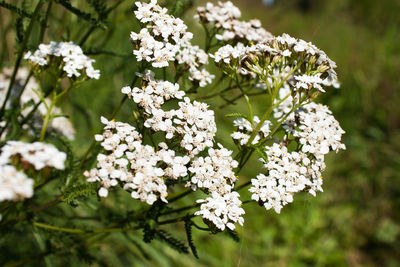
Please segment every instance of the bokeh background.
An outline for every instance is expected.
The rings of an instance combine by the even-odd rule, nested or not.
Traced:
[[[296,195],[294,203],[287,205],[279,215],[252,204],[246,205],[245,226],[238,229],[239,242],[224,234],[212,235],[194,231],[194,239],[200,255],[199,261],[191,255],[179,254],[156,240],[149,245],[141,241],[142,232],[130,233],[130,242],[119,233],[107,236],[89,250],[99,262],[92,265],[117,266],[400,266],[400,75],[400,0],[249,0],[243,1],[235,0],[234,4],[241,8],[243,19],[259,18],[266,29],[276,35],[284,33],[312,42],[327,53],[337,64],[341,88],[330,90],[318,99],[329,106],[345,131],[344,140],[348,150],[329,155],[324,178],[324,193],[319,193],[315,198],[305,193]],[[102,76],[100,80],[87,82],[65,99],[62,105],[65,113],[69,114],[77,129],[77,137],[73,144],[76,150],[82,153],[89,145],[94,134],[100,131],[99,115],[109,116],[121,99],[120,88],[131,82],[137,66],[129,39],[129,31],[137,31],[139,27],[132,12],[133,1],[128,0],[124,2],[107,18],[107,30],[96,29],[83,46],[86,52],[96,59],[95,66],[101,70]],[[90,24],[69,13],[62,7],[55,5],[50,14],[50,22],[45,41],[71,40],[77,43],[81,41]],[[15,58],[14,53],[18,16],[0,7],[0,30],[2,42],[0,48],[0,68],[11,66]],[[223,116],[233,111],[247,111],[242,102],[224,109],[216,108],[225,103],[221,98],[207,100],[216,110],[219,128],[218,139],[229,147],[234,148],[228,134],[233,131],[232,120]],[[193,19],[194,8],[185,7],[184,18],[199,45],[203,45],[204,32]],[[245,180],[255,176],[260,167],[255,158],[239,178]],[[70,0],[71,4],[95,16],[96,12],[86,1]],[[73,266],[80,266],[79,256],[66,253],[60,262]],[[128,121],[132,118],[132,106],[126,104],[116,119]],[[184,239],[183,225],[175,224],[167,229]],[[36,1],[17,1],[10,1],[29,9],[33,7]],[[131,207],[136,204],[125,197],[118,208]],[[37,31],[29,44],[29,49],[35,49],[38,44]],[[263,108],[263,98],[255,100],[260,115]],[[194,1],[194,6],[204,5],[206,1]],[[218,89],[211,87],[204,89],[205,94]],[[110,6],[118,1],[106,0],[105,4]],[[174,7],[174,1],[169,1],[169,6]],[[26,243],[19,246],[29,246],[34,244]],[[90,202],[98,202],[95,196]]]

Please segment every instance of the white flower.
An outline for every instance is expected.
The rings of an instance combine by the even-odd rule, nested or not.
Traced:
[[[287,83],[294,88],[293,91],[300,89],[315,89],[324,92],[323,86],[331,86],[338,87],[339,84],[335,70],[336,64],[322,51],[312,44],[300,39],[296,39],[286,34],[281,36],[262,39],[260,42],[246,46],[240,42],[235,46],[226,45],[218,49],[213,56],[215,61],[231,72],[234,67],[241,75],[262,76],[266,76],[261,78],[269,84],[280,83]],[[266,62],[275,62],[275,64],[270,64],[261,70],[257,61]],[[299,63],[304,64],[305,67],[299,68]]]
[[[317,89],[322,92],[326,92],[325,91],[322,87],[321,84],[323,84],[323,80],[319,77],[321,75],[310,76],[305,74],[303,75],[298,75],[294,76],[297,82],[295,85],[296,90],[305,89],[307,90],[313,88]]]
[[[176,179],[187,175],[187,165],[190,159],[186,156],[176,156],[174,151],[168,149],[166,143],[160,143],[161,150],[157,151],[153,147],[142,144],[142,138],[135,128],[126,123],[110,121],[103,117],[101,117],[102,123],[105,124],[103,135],[96,135],[95,139],[101,142],[102,147],[107,151],[103,154],[99,154],[97,158],[98,162],[96,168],[84,173],[88,182],[100,182],[99,196],[103,197],[107,197],[109,192],[109,188],[114,187],[120,184],[123,188],[131,193],[131,197],[147,203],[151,205],[159,198],[165,202],[168,195],[165,181],[165,177]]]
[[[267,210],[272,208],[279,214],[283,206],[293,201],[293,194],[307,189],[309,193],[315,196],[315,191],[322,191],[322,177],[321,172],[325,169],[325,165],[323,161],[323,157],[315,157],[310,159],[306,153],[300,152],[288,152],[287,147],[274,143],[272,147],[266,147],[267,162],[264,161],[264,167],[267,171],[267,175],[259,174],[256,179],[251,180],[252,186],[249,190],[252,194],[252,199],[263,204]]]
[[[199,211],[195,212],[195,215],[201,215],[203,219],[214,224],[219,230],[223,231],[226,227],[232,230],[236,229],[234,223],[238,223],[241,225],[243,225],[244,220],[242,216],[246,213],[241,207],[242,202],[239,199],[239,194],[236,192],[232,192],[221,195],[217,192],[213,192],[212,195],[204,200],[198,200],[197,203],[202,203]]]
[[[229,64],[231,61],[236,59],[240,61],[241,59],[245,57],[247,52],[249,51],[249,47],[244,46],[243,43],[239,43],[234,47],[228,44],[218,49],[214,54],[215,55],[209,55],[214,58],[215,62]]]
[[[20,157],[22,161],[32,164],[37,171],[45,167],[53,167],[57,169],[64,169],[65,167],[64,163],[66,159],[66,153],[57,150],[54,146],[50,144],[46,144],[39,142],[30,143],[26,143],[18,141],[8,141],[5,146],[1,147],[0,164],[8,163],[11,157],[16,156]]]
[[[127,95],[135,101],[140,107],[144,108],[147,113],[151,114],[153,110],[157,110],[161,108],[165,101],[175,98],[178,99],[182,99],[185,94],[184,91],[179,90],[179,85],[171,83],[167,81],[158,80],[154,79],[154,72],[148,71],[142,78],[145,85],[141,88],[132,88],[132,89],[128,86],[123,87],[121,90],[122,93]]]
[[[21,200],[25,198],[29,198],[33,196],[33,189],[34,181],[26,176],[23,172],[17,171],[14,166],[8,165],[0,165],[0,202],[5,201],[17,201]]]
[[[237,178],[232,170],[238,166],[238,161],[233,160],[231,156],[232,152],[223,147],[219,144],[220,149],[208,148],[208,157],[199,157],[194,159],[190,166],[189,170],[193,175],[190,182],[187,186],[191,186],[195,191],[198,188],[204,188],[211,192],[217,192],[220,194],[224,194],[231,191],[231,188]]]
[[[238,131],[232,133],[231,136],[234,140],[239,140],[240,144],[243,145],[247,144],[253,131],[253,128],[251,122],[244,118],[240,117],[240,118],[235,119],[233,123],[238,129]],[[265,120],[259,131],[253,140],[252,139],[252,144],[257,144],[261,139],[266,138],[269,134],[271,130],[270,129],[271,122],[267,120]],[[256,116],[255,115],[253,119],[254,125],[254,127],[257,127],[260,121],[260,119]]]
[[[195,18],[199,19],[202,23],[211,24],[222,33],[216,35],[216,38],[225,42],[235,40],[251,42],[258,42],[273,37],[270,33],[261,27],[261,23],[259,20],[255,19],[248,21],[242,21],[238,20],[241,16],[240,10],[229,1],[225,2],[219,2],[215,5],[211,3],[207,3],[206,7],[201,7],[197,8],[197,14]]]
[[[306,153],[310,153],[316,156],[322,156],[326,154],[331,150],[338,152],[341,149],[346,149],[345,145],[341,143],[341,137],[345,132],[340,126],[337,120],[331,115],[332,113],[326,106],[314,103],[310,103],[298,110],[284,122],[284,128],[298,138],[301,145],[301,150]]]
[[[100,75],[99,70],[95,70],[92,65],[95,60],[90,58],[85,55],[80,47],[72,42],[62,42],[58,43],[53,41],[48,44],[40,44],[38,49],[33,53],[29,52],[25,54],[24,58],[30,61],[32,65],[37,65],[40,67],[47,66],[51,60],[52,57],[61,57],[62,68],[68,77],[79,77],[83,74],[90,78],[99,79]]]

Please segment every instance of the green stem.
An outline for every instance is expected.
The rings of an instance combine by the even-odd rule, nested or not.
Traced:
[[[174,223],[187,220],[189,218],[195,217],[195,215],[193,214],[189,214],[191,215],[187,215],[180,217],[176,218],[163,221],[159,222],[158,225],[162,225]]]
[[[50,122],[51,112],[54,106],[57,99],[57,96],[54,90],[53,95],[53,97],[50,105],[47,110],[47,111],[43,124],[41,131],[41,133],[39,141],[42,142],[44,140],[48,124]]]
[[[40,206],[35,208],[31,211],[28,212],[24,215],[17,217],[5,222],[4,223],[5,224],[14,224],[18,222],[23,221],[40,212],[47,209],[59,204],[59,203],[63,202],[59,199],[61,198],[56,198],[56,199],[46,203]],[[1,222],[2,224],[4,222]]]
[[[106,228],[91,230],[86,230],[70,228],[60,227],[55,226],[34,221],[33,224],[34,225],[41,228],[54,231],[70,233],[75,234],[94,234],[105,233],[118,232],[122,232],[130,230],[136,230],[142,228],[137,226],[136,227],[132,227],[112,228]]]
[[[59,227],[54,226],[34,221],[33,224],[34,225],[38,227],[46,229],[55,231],[71,233],[78,234],[82,234],[87,233],[83,230],[79,229],[75,229]]]
[[[188,210],[198,207],[202,204],[200,203],[196,203],[196,204],[188,206],[187,206],[180,208],[172,210],[170,210],[160,214],[160,216],[168,215],[170,214],[177,213]]]
[[[233,190],[238,191],[246,187],[251,184],[251,181],[248,181],[240,185],[236,188]]]
[[[176,201],[186,196],[187,195],[191,194],[193,192],[190,188],[189,190],[176,194],[178,195],[171,196],[168,200],[167,198],[169,204],[170,203],[171,203]]]
[[[52,116],[51,111],[52,113],[52,110],[60,98],[61,98],[69,92],[74,86],[74,84],[71,85],[68,89],[64,90],[59,94],[56,93],[56,89],[58,84],[60,80],[60,78],[58,78],[55,87],[54,85],[53,96],[50,106],[48,106],[47,111],[43,124],[42,131],[41,129],[40,141],[43,141],[45,137],[46,132],[48,125],[48,124],[51,120]],[[42,102],[45,103],[45,99],[43,97]]]
[[[23,57],[23,54],[27,46],[28,41],[30,37],[33,27],[35,21],[39,15],[39,12],[43,4],[43,0],[39,0],[38,4],[37,4],[33,13],[32,18],[26,31],[24,35],[24,38],[22,43],[18,52],[17,59],[15,63],[13,71],[11,76],[9,85],[7,91],[6,96],[3,102],[2,106],[0,110],[0,119],[3,117],[7,102],[11,94],[11,93],[16,77],[21,61]]]
[[[271,96],[271,102],[269,107],[263,115],[259,123],[255,129],[253,131],[248,141],[248,144],[251,144],[257,134],[261,128],[263,124],[270,114],[275,106],[274,107],[274,102],[279,90],[285,81],[301,66],[301,63],[298,63],[282,81],[273,88],[273,92]],[[280,104],[282,102],[281,100]]]

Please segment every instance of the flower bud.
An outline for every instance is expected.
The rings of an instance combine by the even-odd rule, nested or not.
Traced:
[[[271,61],[270,57],[266,57],[264,61],[265,66],[268,66],[269,65]]]
[[[274,39],[272,43],[273,48],[279,50],[280,48],[279,49],[279,45],[277,41],[277,40]]]
[[[245,61],[245,65],[248,69],[252,70],[250,69],[253,69],[254,66],[248,61]]]
[[[281,56],[280,55],[276,55],[275,57],[274,55],[273,62],[273,63],[277,64],[277,62],[278,64],[281,59]]]
[[[330,69],[330,67],[326,65],[320,65],[317,70],[318,72],[323,73],[329,69]]]
[[[313,64],[315,64],[316,60],[317,60],[315,56],[313,56],[315,55],[311,56],[308,63],[312,65]]]
[[[249,60],[254,63],[257,63],[259,60],[258,56],[254,55],[256,54],[250,53],[248,56]]]

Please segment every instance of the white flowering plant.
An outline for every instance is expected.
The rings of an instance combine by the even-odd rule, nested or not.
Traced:
[[[132,69],[133,81],[119,90],[122,100],[111,116],[97,114],[104,128],[94,136],[92,143],[83,154],[69,145],[80,128],[75,128],[57,105],[79,86],[89,80],[102,80],[94,59],[85,54],[81,46],[70,41],[42,43],[30,52],[25,41],[32,29],[27,28],[13,69],[4,69],[0,75],[1,125],[0,170],[0,231],[13,231],[25,223],[32,227],[44,257],[63,250],[45,242],[61,232],[72,239],[76,250],[87,248],[87,240],[117,232],[125,233],[143,229],[143,241],[150,242],[156,238],[164,241],[180,252],[188,252],[186,244],[167,233],[163,227],[170,224],[184,223],[189,249],[198,257],[192,234],[192,228],[212,233],[227,232],[234,236],[236,227],[244,225],[246,203],[257,203],[266,209],[280,213],[283,207],[292,202],[296,193],[307,192],[314,196],[322,189],[325,156],[330,152],[345,149],[341,139],[344,132],[328,107],[314,101],[327,90],[339,87],[335,62],[313,44],[286,34],[275,36],[263,28],[259,20],[242,21],[240,10],[230,2],[209,3],[197,9],[195,20],[205,29],[204,48],[193,43],[193,36],[183,20],[177,17],[155,0],[147,2],[136,2],[132,16],[136,17],[139,28],[126,35],[133,47],[133,56],[138,68]],[[225,116],[231,122],[231,139],[217,142],[218,125],[213,107],[204,100],[222,98],[226,102],[222,108],[243,99],[246,108]],[[64,203],[69,205],[68,215],[79,220],[88,209],[96,210],[107,209],[107,214],[94,218],[94,222],[81,228],[69,227],[67,219],[60,223],[48,209]],[[259,160],[259,174],[253,178],[240,175],[250,159]],[[55,1],[77,15],[82,16],[93,23],[92,29],[102,26],[101,20],[88,19],[87,14],[75,8],[67,1]],[[121,211],[117,203],[110,204],[121,192],[130,196],[129,208]],[[123,105],[129,105],[131,117],[114,120]],[[263,112],[255,115],[253,98],[263,98]],[[107,9],[97,11],[103,18],[123,0]],[[32,16],[37,16],[46,1],[39,1]],[[48,199],[52,190],[58,195],[44,204],[41,199]],[[98,196],[99,202],[84,205],[94,195]],[[247,189],[251,198],[242,197],[240,193]],[[52,1],[47,1],[47,13],[51,9]],[[50,85],[44,86],[46,77],[50,77]],[[178,1],[182,7],[191,1]],[[235,94],[235,99],[227,99],[228,94]],[[46,231],[45,239],[39,234]],[[16,11],[11,4],[8,9]]]

